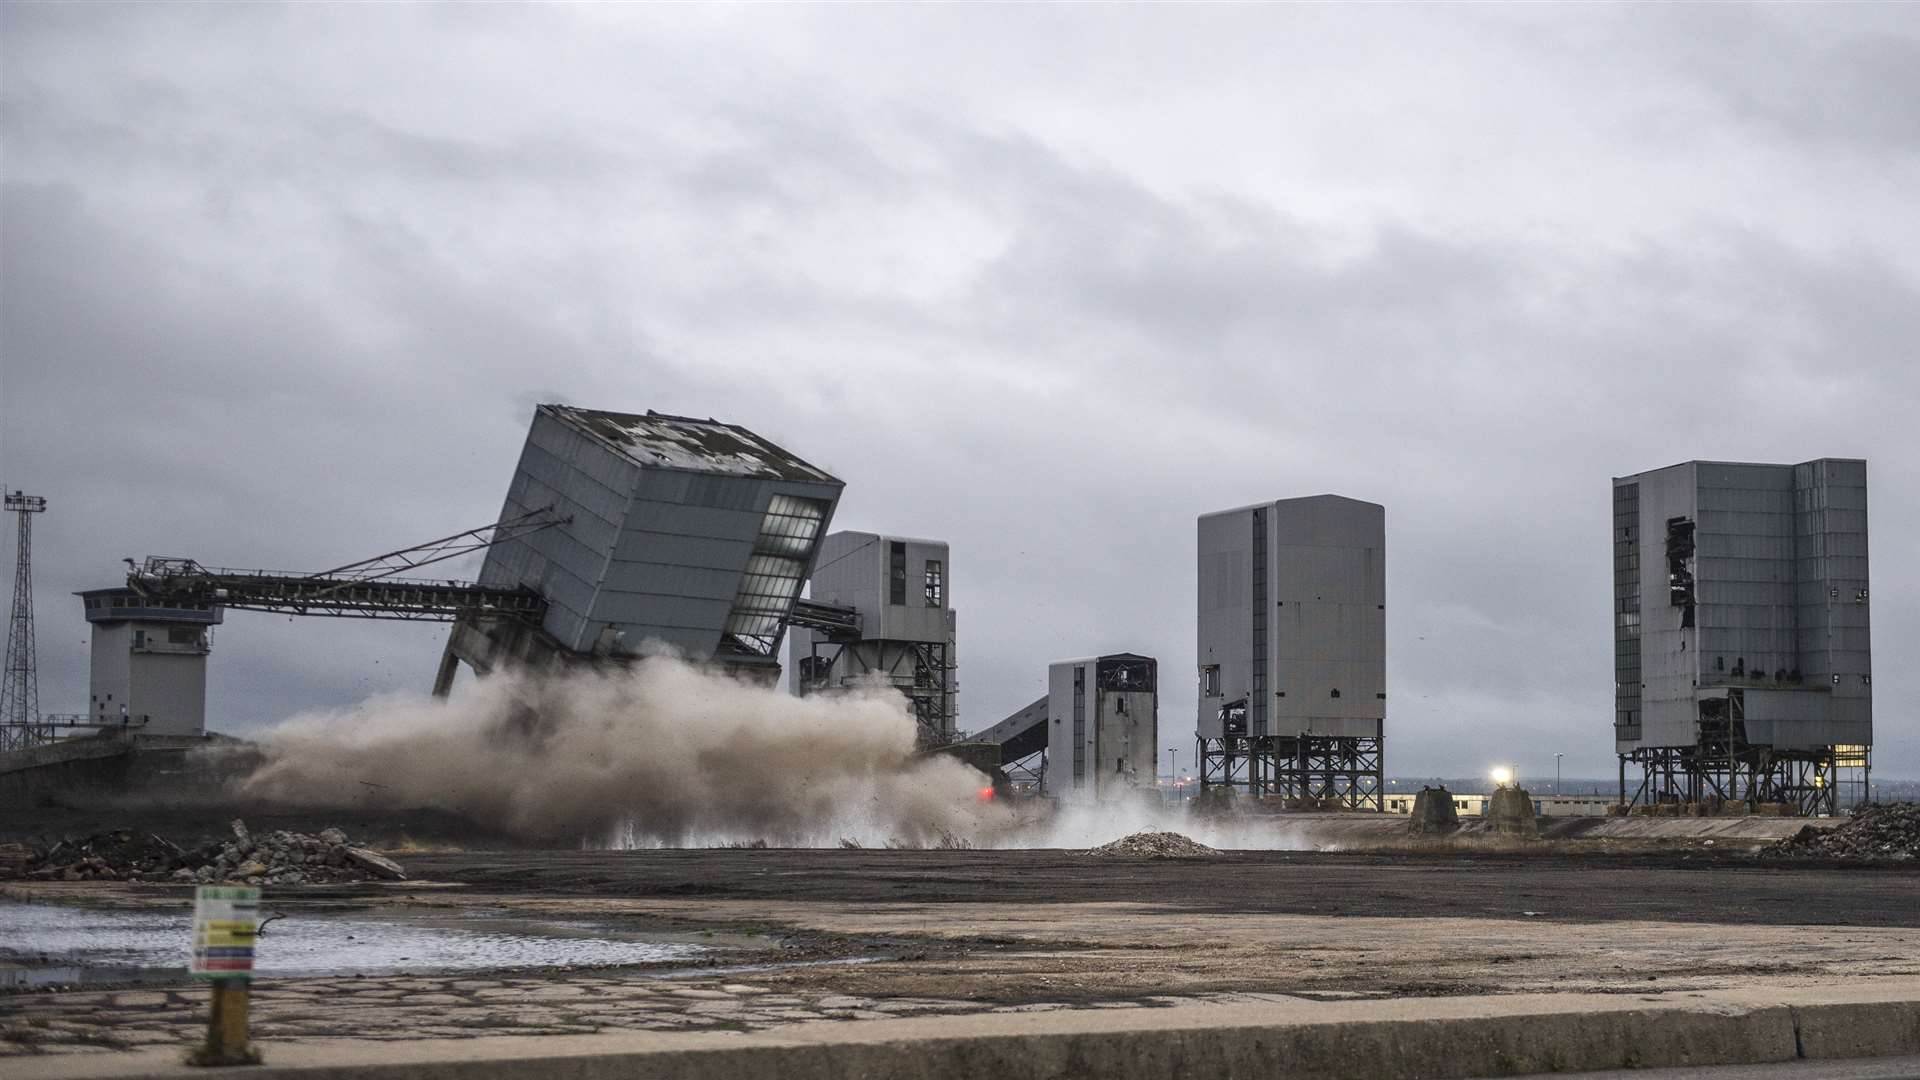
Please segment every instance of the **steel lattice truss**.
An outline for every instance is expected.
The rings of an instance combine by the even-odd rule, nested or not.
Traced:
[[[1351,809],[1380,810],[1379,794],[1383,785],[1383,740],[1371,737],[1324,736],[1304,734],[1296,736],[1235,736],[1197,740],[1200,782],[1203,792],[1210,788],[1239,788],[1255,796],[1335,802]]]
[[[4,509],[17,514],[17,558],[6,644],[4,680],[0,682],[0,750],[20,749],[40,741],[38,734],[39,717],[31,571],[31,536],[32,514],[46,511],[46,499],[15,491],[4,496]]]
[[[522,618],[538,622],[545,609],[545,600],[531,589],[495,588],[464,581],[415,579],[401,574],[478,551],[505,540],[524,536],[564,522],[546,509],[315,574],[205,567],[190,558],[151,557],[128,577],[129,588],[170,606],[213,606],[297,615],[449,622],[461,616]]]

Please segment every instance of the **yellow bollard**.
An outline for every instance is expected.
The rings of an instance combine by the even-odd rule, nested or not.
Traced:
[[[258,1064],[262,1058],[249,1040],[250,979],[238,978],[212,980],[212,1004],[209,1027],[205,1043],[189,1057],[189,1064],[200,1066],[222,1066]]]

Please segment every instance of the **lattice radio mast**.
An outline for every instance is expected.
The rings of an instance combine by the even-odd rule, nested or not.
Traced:
[[[46,498],[26,495],[17,490],[4,496],[4,510],[17,513],[17,557],[6,645],[4,680],[0,685],[0,750],[24,748],[32,743],[34,734],[41,721],[38,706],[31,570],[31,535],[32,515],[46,511]]]

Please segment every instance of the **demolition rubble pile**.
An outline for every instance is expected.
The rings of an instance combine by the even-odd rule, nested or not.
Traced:
[[[313,835],[278,831],[255,837],[238,818],[231,825],[231,839],[186,851],[160,836],[134,830],[116,830],[77,841],[63,840],[25,863],[25,879],[66,881],[117,880],[193,883],[239,882],[257,885],[288,885],[406,879],[402,867],[385,857],[352,845],[343,831],[331,827]]]
[[[1908,803],[1878,806],[1862,811],[1842,825],[1825,829],[1807,826],[1794,835],[1762,849],[1761,856],[1787,858],[1891,859],[1902,860],[1920,857],[1920,805]]]
[[[1088,853],[1093,856],[1110,857],[1181,858],[1217,854],[1216,849],[1201,844],[1183,835],[1168,831],[1145,831],[1130,835],[1092,849]]]

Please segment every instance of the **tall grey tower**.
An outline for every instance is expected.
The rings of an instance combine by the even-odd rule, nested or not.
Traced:
[[[1198,519],[1198,748],[1202,786],[1240,787],[1255,795],[1335,801],[1353,808],[1379,808],[1386,704],[1384,507],[1331,494],[1277,501],[1204,515]]]
[[[46,498],[26,495],[17,490],[4,496],[4,509],[18,515],[16,567],[6,645],[4,679],[0,683],[0,750],[23,748],[38,740],[40,717],[38,707],[31,564],[31,532],[33,515],[46,511]]]
[[[1872,740],[1866,462],[1852,459],[1822,459],[1794,465],[1693,461],[1613,480],[1615,731],[1623,803],[1735,801],[1790,804],[1803,813],[1833,812],[1844,769],[1866,789]],[[1627,787],[1630,767],[1642,773],[1635,788]]]

